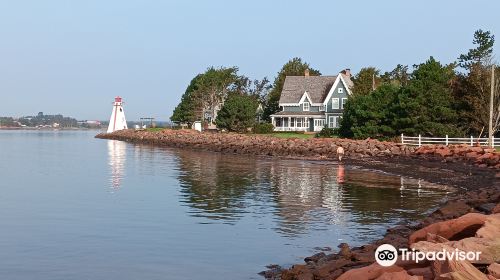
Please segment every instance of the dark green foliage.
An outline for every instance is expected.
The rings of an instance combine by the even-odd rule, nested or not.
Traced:
[[[424,63],[416,66],[406,86],[399,86],[392,84],[383,84],[369,95],[357,95],[350,98],[346,105],[340,127],[339,132],[341,136],[361,139],[369,137],[383,139],[388,139],[403,133],[411,135],[436,136],[458,136],[463,134],[457,123],[457,114],[454,108],[454,99],[449,85],[454,78],[453,65],[443,66],[432,57]]]
[[[474,34],[473,44],[477,45],[475,49],[470,49],[467,54],[463,54],[459,56],[459,66],[465,69],[469,69],[475,64],[481,64],[483,65],[489,63],[493,53],[494,37],[489,31],[483,31],[479,28]]]
[[[364,67],[354,76],[353,81],[354,85],[353,89],[353,93],[357,95],[364,95],[368,94],[372,92],[375,87],[375,90],[380,83],[381,83],[381,79],[379,75],[380,71],[374,67]]]
[[[405,122],[409,122],[404,110],[398,107],[398,100],[399,88],[388,84],[384,84],[370,94],[366,95],[358,95],[351,97],[345,106],[344,113],[340,123],[339,134],[344,137],[360,139],[364,139],[369,137],[382,139],[396,135],[397,131],[394,127],[397,123],[400,124]]]
[[[315,137],[318,138],[330,138],[336,136],[335,129],[325,126],[321,131],[315,134]]]
[[[195,93],[198,88],[198,83],[201,78],[204,74],[200,74],[192,79],[181,99],[181,101],[175,108],[172,116],[170,117],[171,121],[181,123],[186,123],[190,124],[197,120],[201,120],[201,109],[200,111],[201,102],[194,97]]]
[[[217,128],[226,129],[229,131],[242,132],[246,132],[248,128],[252,128],[256,121],[256,113],[258,105],[257,97],[253,96],[236,93],[230,93],[227,98],[222,108],[219,112],[216,121]]]
[[[489,119],[489,108],[491,89],[491,66],[494,64],[492,60],[493,54],[494,36],[488,31],[477,30],[474,34],[473,43],[476,47],[469,50],[467,54],[460,55],[459,60],[459,65],[466,72],[460,72],[457,78],[452,85],[454,95],[457,101],[456,108],[459,114],[458,123],[464,124],[464,128],[467,133],[479,136],[479,134],[488,127]],[[498,108],[493,113],[493,130],[497,131],[500,126],[499,110],[500,106],[500,88],[498,85],[494,91],[494,108]],[[495,66],[495,73],[496,80],[495,84],[500,84],[500,66]]]
[[[269,93],[266,100],[263,115],[264,121],[270,121],[270,115],[274,114],[280,110],[279,105],[278,106],[281,93],[285,80],[286,76],[303,76],[306,69],[309,69],[309,75],[314,76],[318,76],[322,74],[319,71],[311,68],[307,62],[303,62],[301,58],[295,57],[286,63],[282,68],[275,79],[273,85],[272,89]]]
[[[455,136],[460,136],[464,134],[458,127],[457,119],[458,115],[454,108],[454,101],[450,85],[451,81],[455,78],[454,65],[452,64],[443,66],[432,57],[424,63],[418,65],[411,75],[411,79],[408,86],[402,88],[402,93],[400,97],[400,104],[405,108],[409,115],[410,122],[408,127],[402,127],[401,132],[411,134],[419,134],[436,137],[444,135]]]
[[[274,126],[270,123],[257,123],[259,124],[255,124],[253,128],[253,132],[257,134],[268,134],[273,132],[274,128]]]

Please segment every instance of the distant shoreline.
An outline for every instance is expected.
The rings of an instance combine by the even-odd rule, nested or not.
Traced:
[[[28,127],[0,127],[0,130],[36,130],[51,131],[70,130],[98,130],[96,131],[103,130],[104,129],[98,128],[46,128]]]

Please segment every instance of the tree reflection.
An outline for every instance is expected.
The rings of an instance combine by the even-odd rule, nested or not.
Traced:
[[[357,169],[351,166],[338,165],[331,162],[312,162],[292,160],[270,159],[233,155],[179,150],[177,152],[181,190],[183,202],[191,208],[190,215],[207,219],[203,222],[214,222],[218,220],[225,223],[234,223],[246,214],[255,218],[272,213],[276,232],[288,236],[302,235],[312,230],[323,229],[331,225],[344,226],[361,225],[366,226],[400,222],[400,220],[420,217],[440,199],[449,190],[440,186],[426,184],[422,185],[419,181],[383,173]]]

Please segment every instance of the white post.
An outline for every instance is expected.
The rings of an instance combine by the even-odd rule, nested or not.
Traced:
[[[401,135],[401,143],[404,144],[404,136],[402,132]]]
[[[471,134],[470,142],[470,146],[473,146],[473,137]]]
[[[449,143],[448,139],[448,135],[446,135],[446,145],[447,147]]]
[[[419,136],[418,141],[418,146],[421,147],[421,134],[419,134],[418,138]]]

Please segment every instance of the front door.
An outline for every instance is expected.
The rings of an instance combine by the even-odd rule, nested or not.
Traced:
[[[314,119],[314,131],[321,131],[323,128],[325,124],[325,119]]]

